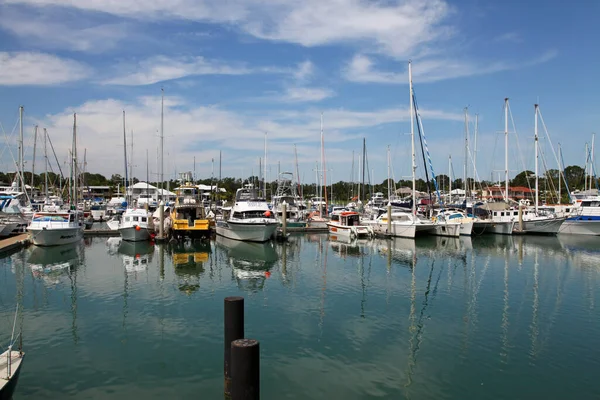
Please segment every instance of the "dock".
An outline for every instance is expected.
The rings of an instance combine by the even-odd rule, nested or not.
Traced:
[[[120,234],[118,230],[103,229],[86,229],[88,230],[84,230],[84,237],[95,237],[99,236],[108,237],[116,237],[120,236]]]
[[[31,242],[29,238],[29,233],[24,233],[15,236],[9,237],[0,241],[0,254],[4,254],[13,251],[18,250],[29,245]]]

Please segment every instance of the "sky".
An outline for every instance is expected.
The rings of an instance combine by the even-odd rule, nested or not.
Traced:
[[[462,177],[465,157],[465,111],[467,107],[470,140],[469,175],[485,179],[504,179],[504,98],[509,98],[509,176],[534,167],[534,103],[539,103],[544,124],[540,123],[540,169],[558,167],[554,154],[560,142],[565,165],[585,164],[585,150],[599,124],[598,102],[600,61],[596,46],[600,31],[594,19],[600,10],[599,2],[581,1],[579,6],[558,1],[406,0],[269,0],[116,0],[1,0],[0,5],[0,119],[5,144],[0,154],[0,170],[14,170],[20,105],[24,106],[24,123],[26,170],[32,170],[34,126],[48,131],[60,162],[65,164],[71,144],[73,113],[77,113],[78,153],[81,160],[85,148],[88,172],[123,175],[123,109],[128,140],[133,131],[132,163],[135,177],[152,180],[158,175],[161,92],[164,88],[164,179],[195,168],[197,178],[219,176],[219,153],[222,176],[246,177],[257,173],[267,146],[267,179],[275,180],[279,171],[294,171],[297,157],[300,180],[311,184],[321,172],[321,118],[322,114],[327,181],[359,180],[363,138],[366,142],[366,165],[372,182],[379,183],[388,177],[388,149],[393,179],[409,178],[411,171],[408,60],[412,60],[413,83],[434,172],[448,175],[451,165],[453,178]],[[43,170],[43,136],[39,136],[35,172]],[[424,176],[424,164],[419,158],[416,176]],[[478,118],[477,142],[475,147],[475,114]]]

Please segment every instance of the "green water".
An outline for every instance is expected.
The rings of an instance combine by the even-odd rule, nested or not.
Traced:
[[[24,308],[18,323],[22,330],[26,355],[15,399],[222,399],[223,376],[223,297],[242,294],[246,300],[246,336],[261,341],[261,392],[264,399],[600,399],[600,317],[595,301],[600,295],[600,240],[568,237],[510,237],[494,236],[465,239],[382,240],[347,243],[330,241],[327,235],[293,236],[288,244],[247,244],[219,239],[208,244],[152,246],[148,244],[119,244],[105,238],[88,239],[80,245],[54,249],[29,248],[0,260],[0,340],[7,345],[16,302]]]

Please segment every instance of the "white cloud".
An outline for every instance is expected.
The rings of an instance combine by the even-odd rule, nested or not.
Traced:
[[[503,34],[502,34],[494,38],[494,41],[501,42],[506,42],[519,43],[523,42],[523,39],[519,33],[515,32],[508,32]]]
[[[154,84],[158,82],[182,78],[187,76],[202,75],[242,75],[255,73],[274,72],[284,72],[270,67],[260,68],[249,68],[243,65],[229,65],[223,62],[214,60],[209,60],[201,56],[176,58],[164,56],[156,56],[143,60],[136,64],[117,66],[117,76],[103,81],[104,84],[125,85],[129,86]]]
[[[333,96],[336,94],[330,89],[317,88],[305,87],[289,87],[285,92],[282,97],[277,98],[283,101],[290,102],[317,102]]]
[[[202,2],[191,0],[181,0],[174,2],[168,0],[136,1],[116,1],[94,0],[79,1],[63,0],[6,0],[6,4],[27,4],[33,6],[56,6],[69,7],[90,11],[98,11],[129,18],[144,20],[184,19],[198,21],[230,24],[255,37],[268,40],[295,43],[305,46],[316,46],[337,43],[358,43],[373,51],[381,52],[398,57],[404,57],[415,52],[418,46],[448,38],[453,32],[452,28],[443,24],[451,13],[451,7],[443,0],[413,0],[378,2],[359,0],[344,0],[326,1],[314,0],[298,1],[275,0],[267,2],[263,0],[209,0]]]
[[[557,56],[557,51],[551,50],[534,59],[509,62],[502,61],[489,63],[465,60],[457,58],[434,58],[418,60],[413,63],[413,79],[422,82],[431,82],[468,76],[489,74],[496,72],[513,70],[537,65],[549,61]],[[343,72],[346,79],[353,82],[368,83],[388,83],[401,84],[408,83],[407,68],[405,64],[401,66],[401,72],[384,71],[375,69],[372,59],[364,55],[358,54],[349,62]]]
[[[295,71],[294,76],[297,80],[306,80],[311,77],[314,73],[315,67],[314,69],[314,65],[311,61],[307,60],[297,65],[299,66],[298,67],[297,71]]]
[[[56,56],[48,54],[31,52],[0,52],[0,85],[10,86],[27,85],[53,85],[80,80],[90,75],[90,69],[86,66],[73,60],[60,58]]]
[[[114,47],[120,40],[132,33],[124,23],[95,24],[83,18],[70,18],[68,23],[64,23],[64,16],[59,13],[25,13],[20,10],[14,10],[6,6],[2,11],[3,16],[0,20],[0,27],[13,35],[22,39],[29,47],[33,44],[52,49],[63,49],[86,52],[101,52]]]
[[[343,109],[330,109],[320,110],[311,108],[300,111],[272,110],[255,114],[237,112],[213,106],[187,106],[183,98],[165,97],[165,152],[169,154],[165,168],[170,172],[189,170],[195,155],[200,174],[210,175],[210,160],[217,157],[220,149],[227,160],[224,173],[239,176],[242,169],[251,169],[263,153],[264,132],[268,132],[268,147],[270,160],[293,160],[293,144],[297,142],[301,166],[308,170],[313,167],[319,144],[320,112],[324,111],[327,153],[328,162],[347,164],[350,160],[346,147],[354,143],[358,144],[363,136],[369,136],[369,132],[378,132],[376,127],[391,123],[406,123],[408,116],[407,107],[391,108],[365,112]],[[156,149],[158,145],[157,133],[160,125],[160,97],[141,97],[130,103],[114,99],[89,101],[56,114],[46,116],[34,122],[41,127],[47,127],[57,150],[70,148],[70,136],[63,133],[72,131],[72,113],[77,111],[79,149],[88,148],[88,170],[105,174],[121,173],[122,152],[119,148],[122,141],[122,110],[126,109],[127,132],[134,131],[134,164],[138,165],[135,176],[145,176],[146,148],[150,155],[150,170],[155,171]],[[424,118],[458,121],[462,120],[462,114],[423,110]],[[379,134],[373,148],[379,144],[381,138]],[[59,154],[60,160],[67,156]]]

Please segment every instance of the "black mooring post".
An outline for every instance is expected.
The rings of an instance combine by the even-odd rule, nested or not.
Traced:
[[[231,342],[231,400],[256,400],[260,399],[260,358],[259,341],[252,339],[240,339]]]
[[[244,338],[244,297],[233,296],[224,298],[224,391],[227,396],[231,395],[231,343],[236,340]]]

